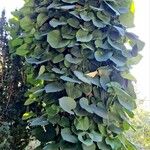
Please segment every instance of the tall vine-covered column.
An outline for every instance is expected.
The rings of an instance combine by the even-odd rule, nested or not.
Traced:
[[[19,29],[13,33],[17,35],[20,31],[20,36],[12,39],[11,44],[14,48],[14,53],[23,57],[23,61],[26,67],[26,72],[27,82],[31,87],[26,94],[28,98],[25,103],[27,107],[27,112],[23,115],[23,119],[28,121],[33,134],[41,143],[40,148],[46,150],[98,150],[132,150],[136,149],[132,143],[126,139],[124,132],[132,126],[129,119],[134,116],[133,110],[136,108],[136,95],[132,83],[136,79],[131,75],[129,71],[132,66],[139,62],[141,56],[138,52],[143,49],[144,44],[135,34],[128,32],[127,27],[133,27],[134,8],[134,4],[132,0],[79,0],[26,0],[24,6],[18,11],[14,11],[14,19],[17,23]]]

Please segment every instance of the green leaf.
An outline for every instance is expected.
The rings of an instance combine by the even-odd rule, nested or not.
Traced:
[[[59,150],[59,145],[57,144],[52,143],[48,143],[43,149],[44,150]]]
[[[95,26],[99,28],[104,28],[106,26],[103,22],[98,19],[94,17],[92,20],[92,21],[94,25]]]
[[[65,58],[68,62],[73,64],[77,64],[81,63],[82,59],[80,58],[73,58],[72,55],[68,54],[65,56]]]
[[[78,134],[78,137],[79,141],[80,141],[87,146],[91,146],[93,143],[93,135],[89,133],[85,132],[82,132]]]
[[[76,35],[77,41],[82,42],[87,42],[91,41],[93,37],[91,33],[90,35],[88,31],[85,31],[81,29],[77,31]]]
[[[118,149],[122,147],[120,146],[122,146],[120,142],[117,138],[112,138],[114,139],[107,137],[105,140],[108,145],[110,145],[113,150],[118,150]]]
[[[60,55],[55,56],[53,60],[54,65],[55,64],[60,62],[64,60],[64,55],[62,54],[58,54]]]
[[[90,105],[89,106],[89,102],[88,99],[87,99],[83,97],[83,98],[80,99],[79,103],[81,107],[82,108],[88,112],[91,113],[93,113],[93,111]]]
[[[50,32],[49,31],[47,38],[48,43],[49,43],[52,48],[62,48],[67,46],[70,42],[70,40],[63,40],[61,36],[61,34],[59,30],[54,30]]]
[[[105,14],[101,12],[97,12],[97,17],[102,21],[107,24],[110,22],[110,17],[105,15]]]
[[[111,6],[113,5],[111,5],[105,1],[103,1],[103,7],[105,10],[109,15],[114,17],[115,16],[119,16],[121,14],[115,9],[113,9],[115,8]]]
[[[136,80],[134,76],[128,72],[122,72],[121,75],[124,79],[128,79],[129,80],[137,82],[136,81]]]
[[[94,16],[95,15],[91,12],[83,11],[80,12],[80,17],[85,21],[91,21],[91,20]]]
[[[70,114],[74,114],[74,112],[72,110],[76,108],[76,103],[73,98],[69,97],[63,97],[59,99],[59,104],[62,109]]]
[[[18,49],[17,47],[16,54],[22,56],[27,56],[25,55],[29,53],[29,48],[27,44],[25,44],[21,45]]]
[[[77,78],[85,83],[91,84],[91,80],[89,78],[85,77],[85,76],[82,72],[76,71],[74,71],[74,73]]]
[[[79,1],[80,0],[62,0],[63,2],[71,4]]]
[[[83,150],[96,150],[96,148],[95,144],[89,145],[91,146],[87,146],[83,144],[82,145]]]
[[[108,36],[108,42],[114,49],[122,51],[125,50],[126,52],[126,49],[124,45],[119,43],[115,41],[112,41]]]
[[[127,65],[134,65],[138,64],[141,60],[143,56],[139,54],[135,57],[129,58],[127,61]]]
[[[30,121],[30,126],[44,126],[49,124],[49,123],[45,118],[41,117],[36,117],[38,118],[35,118],[31,120]]]
[[[130,111],[134,110],[136,107],[135,99],[130,96],[130,95],[120,88],[116,86],[112,86],[118,98],[119,103],[125,108]]]
[[[134,22],[134,14],[130,12],[123,14],[119,16],[120,22],[125,26],[128,28],[132,28],[135,27]]]
[[[52,68],[52,71],[58,74],[64,74],[65,72],[64,71],[57,68]]]
[[[52,27],[56,28],[57,26],[64,25],[68,24],[64,21],[59,20],[55,19],[52,19],[49,23]]]
[[[62,6],[57,6],[56,9],[68,10],[73,9],[77,6],[75,5],[64,5]]]
[[[61,135],[64,141],[66,141],[72,143],[77,143],[78,141],[77,137],[74,135],[73,136],[69,128],[65,128],[61,130]]]
[[[118,126],[111,124],[113,125],[109,125],[108,129],[114,133],[119,134],[120,134],[124,131],[119,127]]]
[[[13,40],[12,39],[11,43],[13,47],[19,46],[23,44],[23,39],[17,38]]]
[[[117,65],[115,66],[121,67],[125,65],[126,61],[127,61],[125,57],[119,54],[115,54],[109,59],[112,61]]]
[[[63,90],[64,90],[64,88],[62,84],[58,83],[50,83],[51,84],[47,84],[45,87],[46,94],[47,93],[59,92]]]
[[[48,14],[42,13],[40,13],[37,17],[37,25],[40,27],[50,18],[46,15]]]
[[[73,79],[69,77],[65,76],[61,76],[60,79],[61,79],[68,82],[76,83],[80,84],[83,83],[78,80],[74,79]]]
[[[110,59],[110,57],[114,54],[111,52],[105,52],[101,50],[97,50],[94,55],[96,60],[100,62],[104,61],[108,61],[106,60]]]
[[[58,106],[54,104],[50,106],[47,106],[46,109],[46,113],[48,114],[48,118],[49,116],[50,118],[56,116],[54,115],[58,114],[59,110],[60,110]]]
[[[50,73],[44,73],[40,75],[35,79],[47,81],[54,81],[56,78],[54,74]]]
[[[100,150],[111,150],[111,147],[106,144],[107,143],[102,142],[98,142],[97,145]]]
[[[103,89],[107,90],[107,85],[110,81],[110,77],[107,75],[102,75],[100,78],[100,83]]]
[[[66,84],[66,92],[68,96],[74,99],[78,98],[82,96],[82,93],[79,86],[77,84],[75,87],[74,83],[68,82]]]
[[[88,117],[79,117],[81,118],[76,118],[74,122],[74,124],[77,130],[87,131],[88,130],[90,126],[90,122]]]
[[[80,21],[79,23],[78,19],[74,18],[69,18],[67,21],[67,22],[70,26],[75,28],[79,28]]]
[[[46,62],[50,60],[50,58],[47,58],[43,60],[38,60],[34,58],[26,58],[26,61],[30,64],[34,64],[38,65]]]
[[[98,106],[94,105],[92,107],[94,113],[99,116],[105,119],[108,119],[108,114],[105,108],[101,107],[96,107]]]
[[[99,133],[95,131],[92,131],[91,134],[93,134],[93,141],[96,142],[101,142],[102,140],[102,135]]]
[[[24,105],[27,106],[37,101],[35,98],[29,98],[25,101]]]
[[[123,134],[122,134],[118,136],[118,138],[123,145],[123,148],[126,150],[136,150],[138,149],[134,146],[136,145],[134,145],[129,141],[127,140]]]
[[[27,31],[31,30],[33,26],[33,22],[29,16],[25,16],[24,18],[20,20],[20,24],[21,28],[25,30],[26,31]]]

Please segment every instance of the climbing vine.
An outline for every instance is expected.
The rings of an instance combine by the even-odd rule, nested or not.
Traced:
[[[132,82],[137,80],[130,73],[130,68],[139,62],[141,58],[139,51],[143,49],[144,44],[135,34],[128,32],[128,28],[134,26],[133,22],[134,14],[134,2],[131,0],[66,0],[25,0],[24,6],[19,10],[13,13],[14,17],[11,21],[13,22],[11,31],[13,36],[10,42],[14,54],[22,57],[22,61],[25,69],[26,83],[29,89],[26,93],[27,100],[25,101],[26,111],[23,116],[23,120],[27,120],[33,135],[41,142],[40,148],[46,150],[56,150],[60,149],[65,150],[69,149],[76,150],[97,150],[95,149],[108,150],[133,150],[137,148],[125,137],[124,132],[133,126],[128,119],[134,116],[133,110],[136,108],[136,95],[133,87]]]

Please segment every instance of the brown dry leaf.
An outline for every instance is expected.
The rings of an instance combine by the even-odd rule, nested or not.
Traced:
[[[98,74],[98,73],[97,69],[96,71],[88,73],[86,75],[93,78]]]

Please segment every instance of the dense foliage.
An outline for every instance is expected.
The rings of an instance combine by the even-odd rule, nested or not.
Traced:
[[[20,56],[10,54],[8,44],[8,36],[6,31],[7,25],[7,21],[5,15],[5,11],[3,11],[0,20],[0,59],[1,63],[0,66],[1,70],[0,71],[0,149],[3,150],[17,149],[21,149],[27,144],[29,140],[28,133],[26,129],[26,123],[22,121],[22,117],[24,110],[25,112],[24,101],[25,101],[24,94],[26,90],[26,87],[24,83],[23,75],[22,62],[20,58]]]
[[[27,99],[25,103],[26,108],[26,112],[23,116],[23,120],[28,120],[32,133],[41,143],[39,149],[50,150],[81,150],[94,150],[98,149],[105,150],[132,150],[136,149],[132,143],[125,138],[124,131],[132,127],[129,118],[134,116],[133,111],[136,107],[135,101],[136,97],[132,84],[135,79],[129,72],[130,68],[140,60],[141,56],[138,52],[142,49],[144,44],[140,41],[136,35],[127,31],[127,28],[133,26],[134,4],[132,0],[65,0],[25,0],[25,4],[23,8],[13,13],[14,17],[10,23],[12,40],[10,41],[12,54],[22,56],[22,61],[24,65],[27,86],[30,88],[25,95]]]

